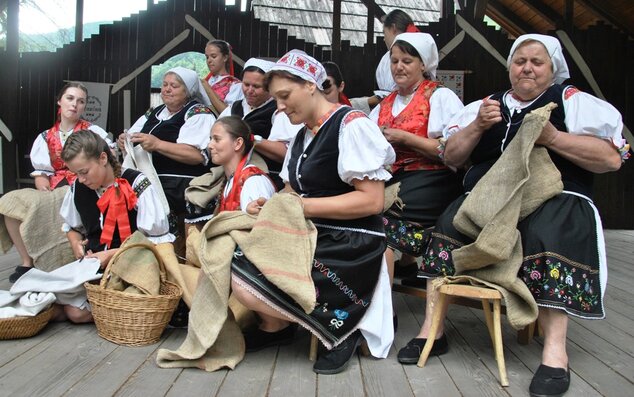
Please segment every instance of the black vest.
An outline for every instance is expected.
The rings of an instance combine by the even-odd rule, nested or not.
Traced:
[[[190,109],[199,103],[195,101],[190,101],[177,113],[167,120],[160,120],[156,117],[158,113],[164,109],[165,105],[158,106],[151,111],[141,131],[143,133],[149,133],[166,142],[176,143],[181,128],[185,122],[185,115]],[[201,164],[192,165],[179,162],[157,152],[152,152],[152,162],[158,174],[168,174],[197,177],[209,171],[207,167]]]
[[[76,180],[73,185],[74,193],[74,203],[86,232],[85,238],[89,240],[86,246],[86,251],[99,252],[106,249],[105,245],[100,243],[100,238],[102,230],[100,221],[101,219],[101,214],[97,206],[97,202],[99,198],[96,192]],[[131,169],[126,169],[122,175],[129,183],[132,186],[136,178],[141,172]],[[133,232],[137,230],[137,226],[136,222],[137,216],[137,211],[133,208],[128,214],[131,231]],[[117,248],[122,244],[117,227],[115,230],[110,248]],[[103,219],[105,219],[107,211],[103,215]],[[138,196],[141,192],[135,192]]]
[[[560,131],[567,132],[562,94],[566,87],[555,84],[548,89],[538,98],[532,104],[511,116],[511,112],[505,104],[503,98],[508,91],[494,94],[489,98],[500,101],[503,120],[484,132],[479,142],[471,153],[470,159],[473,165],[466,174],[464,180],[465,191],[470,191],[480,179],[494,164],[515,136],[522,123],[524,116],[533,110],[552,102],[558,105],[551,113],[550,122]],[[591,197],[593,182],[593,174],[565,159],[556,153],[549,150],[548,152],[553,162],[561,173],[565,190],[573,191]],[[506,127],[509,122],[508,132]]]
[[[259,135],[266,139],[270,136],[272,125],[272,117],[277,107],[276,102],[272,100],[244,116],[244,110],[242,104],[245,99],[233,103],[231,110],[232,115],[242,118],[249,126],[254,135]],[[263,156],[262,156],[266,163],[270,173],[278,174],[281,170],[282,164]]]
[[[305,197],[329,197],[343,194],[354,191],[354,187],[341,180],[338,173],[338,161],[339,153],[338,140],[344,118],[352,111],[350,107],[343,106],[333,114],[320,129],[308,146],[303,150],[305,135],[311,133],[306,126],[298,132],[291,150],[291,156],[288,164],[289,182],[294,191]],[[365,229],[380,232],[384,232],[381,217],[377,215],[372,215],[367,217],[353,220],[313,219],[312,222],[344,227]]]

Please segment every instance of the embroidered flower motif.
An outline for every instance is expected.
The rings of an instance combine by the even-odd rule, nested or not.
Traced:
[[[311,64],[308,67],[308,72],[314,75],[316,74],[317,70],[315,66]]]
[[[550,276],[555,279],[559,278],[559,270],[555,268],[552,268],[550,272]]]
[[[349,313],[343,310],[337,309],[335,310],[334,311],[335,317],[340,320],[344,320],[348,318],[349,314]]]
[[[296,58],[295,62],[295,66],[302,68],[304,68],[305,64],[305,60],[301,58]]]
[[[566,276],[565,281],[567,285],[572,286],[573,286],[573,281],[572,274],[571,276],[570,274]]]
[[[441,251],[438,255],[440,258],[446,261],[449,259],[449,255],[447,251]]]
[[[421,233],[414,233],[414,238],[418,240],[421,240],[423,236],[422,235]]]
[[[530,274],[530,278],[533,280],[537,280],[541,279],[541,274],[536,270],[532,270]]]

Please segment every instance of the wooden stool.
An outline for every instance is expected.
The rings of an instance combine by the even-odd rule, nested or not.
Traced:
[[[449,296],[455,296],[481,300],[487,326],[494,349],[496,361],[498,366],[500,382],[505,387],[509,385],[503,352],[503,347],[501,329],[501,301],[503,297],[499,291],[483,286],[477,286],[457,284],[445,284],[438,287],[439,296],[436,310],[435,310],[429,335],[435,335],[439,327],[441,321],[443,321],[442,315],[446,310]],[[418,362],[418,367],[424,367],[433,346],[435,338],[428,338]],[[491,300],[493,304],[493,312],[491,309]]]

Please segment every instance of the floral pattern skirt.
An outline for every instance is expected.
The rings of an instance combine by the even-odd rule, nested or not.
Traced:
[[[416,257],[421,256],[425,251],[428,240],[428,236],[438,218],[452,201],[463,192],[458,178],[451,170],[444,170],[433,170],[403,171],[395,173],[389,184],[400,182],[401,184],[398,196],[403,204],[394,204],[389,210],[385,212],[383,221],[387,238],[388,246],[403,253]]]
[[[607,283],[607,264],[602,226],[598,213],[591,200],[584,196],[569,192],[565,192],[549,200],[518,224],[518,229],[521,234],[523,250],[523,262],[517,276],[525,282],[539,306],[561,309],[574,316],[593,319],[604,318],[603,297]],[[452,220],[467,195],[463,195],[452,203],[439,219],[431,236],[418,276],[422,278],[430,278],[454,274],[451,251],[473,241],[460,233],[453,227]]]

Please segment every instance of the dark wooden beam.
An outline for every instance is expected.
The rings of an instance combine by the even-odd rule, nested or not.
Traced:
[[[373,14],[368,10],[367,16],[366,31],[366,44],[374,44],[374,23],[375,18]]]
[[[538,14],[549,23],[554,26],[558,28],[563,26],[563,19],[561,15],[550,7],[539,0],[519,0],[524,4],[532,10]]]
[[[374,0],[361,0],[361,2],[365,5],[368,10],[369,15],[370,13],[375,17],[380,20],[385,15],[386,15],[385,11],[379,6],[378,6]]]
[[[84,4],[84,0],[76,0],[76,11],[75,34],[75,42],[80,43],[83,39],[83,16]]]
[[[606,21],[627,34],[631,37],[634,37],[634,28],[626,23],[621,22],[620,18],[612,12],[606,9],[605,2],[599,2],[595,0],[575,0],[579,3],[585,8],[592,12],[597,16]]]
[[[482,21],[484,18],[487,6],[487,4],[488,0],[475,0],[474,13],[474,20],[477,21]]]
[[[455,13],[454,4],[454,0],[442,0],[442,18],[445,19],[454,14]]]
[[[565,29],[568,33],[572,33],[574,26],[574,0],[564,0],[564,25]]]
[[[340,51],[341,47],[341,0],[333,0],[333,29],[331,46],[333,51],[336,52]]]
[[[6,50],[0,56],[2,60],[2,73],[0,73],[0,84],[3,88],[3,94],[0,98],[0,116],[13,135],[13,140],[10,142],[1,136],[2,142],[2,170],[3,192],[5,193],[10,190],[17,188],[17,177],[18,177],[16,136],[20,133],[19,128],[18,108],[20,84],[19,79],[19,0],[9,0],[6,2],[7,8],[7,15]]]
[[[7,7],[7,20],[6,47],[6,51],[10,54],[17,56],[19,49],[19,0],[8,0]]]
[[[495,20],[502,25],[507,24],[509,32],[514,35],[519,35],[537,31],[534,27],[525,21],[510,10],[499,0],[488,0],[488,5],[487,9],[489,14],[494,14],[504,21]]]

